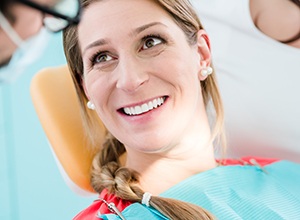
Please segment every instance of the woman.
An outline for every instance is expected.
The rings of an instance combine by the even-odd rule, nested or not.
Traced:
[[[81,104],[89,136],[99,152],[94,158],[91,181],[92,187],[101,195],[93,204],[74,218],[76,219],[212,219],[216,217],[220,219],[257,219],[261,217],[274,219],[281,217],[291,218],[300,215],[299,191],[294,176],[299,175],[298,166],[291,163],[249,158],[240,162],[227,160],[216,162],[215,156],[214,141],[222,138],[223,114],[221,101],[211,63],[210,45],[209,40],[188,0],[111,0],[101,1],[87,0],[83,2],[84,12],[79,26],[68,28],[64,33],[64,42],[65,52]],[[107,140],[99,150],[101,140],[97,140],[97,128],[93,128],[93,123],[98,115],[108,129]],[[293,176],[285,183],[278,183],[275,179],[281,178],[280,173],[282,167],[288,167]],[[208,114],[213,107],[215,111],[215,119],[211,130]],[[281,184],[288,184],[289,192],[281,188]],[[119,160],[126,150],[126,160]],[[242,164],[237,167],[232,164]]]

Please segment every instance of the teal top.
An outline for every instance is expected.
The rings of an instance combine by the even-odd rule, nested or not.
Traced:
[[[193,176],[183,181],[161,194],[160,196],[178,199],[198,205],[210,211],[217,219],[236,220],[240,219],[247,220],[258,220],[262,219],[279,220],[285,219],[290,220],[300,220],[300,165],[298,164],[286,161],[280,161],[264,166],[264,170],[252,165],[239,165],[221,166]],[[167,219],[151,207],[147,207],[138,203],[134,203],[123,210],[122,213],[127,220],[144,219],[150,220],[159,219]],[[102,215],[101,218],[106,219],[121,219],[115,215],[110,214],[106,215]]]

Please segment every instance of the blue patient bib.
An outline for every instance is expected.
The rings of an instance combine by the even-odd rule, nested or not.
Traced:
[[[176,185],[159,196],[177,199],[198,205],[204,208],[213,214],[218,220],[271,220],[300,220],[300,165],[290,162],[284,161],[281,161],[265,166],[263,170],[256,166],[248,165],[221,166],[205,172],[200,173],[189,178]],[[127,220],[155,220],[159,219],[164,220],[168,219],[152,208],[138,203],[135,203],[125,208],[122,213]],[[119,217],[113,214],[102,215],[101,218],[109,220],[120,220]]]
[[[214,169],[195,175],[171,188],[165,192],[161,194],[161,196],[174,198],[186,201],[200,206],[206,209],[216,216],[217,219],[236,220],[240,219],[247,220],[280,220],[284,219],[291,220],[300,220],[300,165],[290,162],[284,161],[280,161],[263,167],[266,172],[255,166],[250,165],[244,166],[239,165],[218,167]]]

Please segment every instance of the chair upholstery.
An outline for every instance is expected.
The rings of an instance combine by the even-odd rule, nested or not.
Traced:
[[[79,104],[69,71],[66,65],[65,66],[46,68],[37,73],[32,80],[30,90],[33,103],[42,126],[58,161],[68,176],[77,186],[86,191],[93,192],[93,190],[90,185],[90,168],[93,155],[87,148],[87,145],[84,131],[81,120]]]

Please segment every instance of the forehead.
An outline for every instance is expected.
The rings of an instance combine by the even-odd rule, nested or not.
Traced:
[[[129,33],[133,29],[144,25],[148,23],[160,22],[166,25],[175,25],[175,23],[169,14],[154,0],[99,0],[101,1],[96,1],[90,5],[85,9],[83,14],[82,19],[78,27],[79,40],[82,47],[87,41],[91,41],[95,40],[100,37],[108,37],[125,33]]]
[[[132,16],[149,17],[153,14],[157,14],[163,12],[165,12],[156,0],[97,0],[95,1],[91,1],[91,3],[84,11],[82,20],[91,19],[91,17],[100,17],[104,19],[101,23],[102,24],[108,20],[118,20],[120,17],[124,19],[124,14],[129,21]]]

